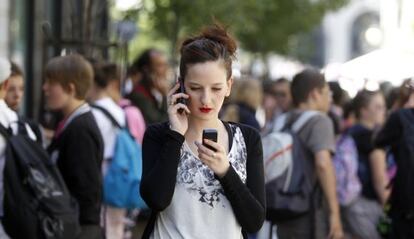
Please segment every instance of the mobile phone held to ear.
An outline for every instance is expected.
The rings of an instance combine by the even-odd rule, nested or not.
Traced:
[[[179,77],[179,83],[180,87],[179,90],[175,93],[186,93],[185,90],[184,83],[181,77]],[[182,104],[187,105],[187,100],[184,98],[181,97],[177,99],[177,103],[181,103]],[[180,108],[179,110],[178,108],[178,113],[182,114],[184,111],[184,109]]]
[[[215,149],[210,146],[206,144],[205,145],[204,139],[207,139],[212,141],[217,142],[217,140],[218,134],[216,129],[205,129],[203,130],[202,139],[202,144],[206,147],[214,151],[216,151]]]

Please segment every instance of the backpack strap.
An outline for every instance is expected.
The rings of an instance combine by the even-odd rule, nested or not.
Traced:
[[[313,117],[319,114],[317,111],[306,111],[302,113],[301,114],[298,119],[294,122],[291,128],[293,132],[299,132],[304,125]]]
[[[26,127],[26,124],[30,129],[30,126],[25,122],[23,118],[18,115],[18,120],[16,122],[12,122],[12,124],[17,124],[17,131],[19,135],[24,135],[28,136],[29,135],[28,131]]]
[[[3,135],[3,136],[6,140],[10,138],[12,135],[11,128],[7,128],[2,124],[0,122],[0,134]]]
[[[123,128],[110,113],[108,110],[101,106],[95,105],[96,104],[91,104],[91,107],[99,110],[110,120],[112,124],[120,129],[122,129]],[[127,120],[126,123],[127,125]]]

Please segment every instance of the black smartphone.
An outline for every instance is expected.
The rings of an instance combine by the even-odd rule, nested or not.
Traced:
[[[217,140],[218,134],[216,129],[205,129],[203,130],[202,139],[202,144],[206,147],[214,151],[216,151],[215,149],[210,146],[206,144],[205,145],[204,139],[207,139],[212,141],[217,142]]]
[[[180,87],[176,93],[186,93],[185,90],[184,83],[181,77],[178,78],[178,79]],[[183,98],[181,97],[177,99],[177,103],[180,103],[186,105],[187,103],[187,102],[186,98]],[[182,114],[184,111],[184,109],[180,108],[179,110],[178,108],[178,113]]]

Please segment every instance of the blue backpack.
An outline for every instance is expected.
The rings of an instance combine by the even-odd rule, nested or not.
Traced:
[[[109,205],[120,208],[134,209],[138,208],[142,209],[147,207],[140,194],[140,184],[142,172],[142,150],[140,145],[135,140],[129,130],[127,120],[125,127],[121,127],[111,114],[104,108],[93,104],[92,107],[101,111],[112,123],[115,127],[120,128],[116,138],[115,148],[111,163],[105,176],[103,182],[104,202]]]

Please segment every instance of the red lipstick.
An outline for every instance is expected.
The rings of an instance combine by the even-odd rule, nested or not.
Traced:
[[[208,112],[212,111],[212,108],[205,107],[202,107],[198,109],[203,113],[210,113]]]

